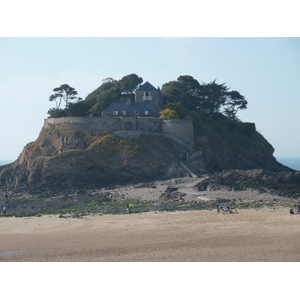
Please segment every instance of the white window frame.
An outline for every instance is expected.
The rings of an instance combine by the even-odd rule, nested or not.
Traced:
[[[152,97],[150,92],[149,91],[145,91],[143,97],[144,102],[146,100],[152,100]]]

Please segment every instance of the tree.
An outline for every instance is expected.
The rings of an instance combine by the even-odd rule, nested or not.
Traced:
[[[82,117],[87,116],[89,112],[89,108],[87,104],[83,101],[77,101],[79,102],[71,103],[73,102],[68,103],[68,105],[66,109],[66,113],[68,117]]]
[[[165,109],[160,112],[160,114],[161,118],[165,119],[174,120],[178,120],[179,118],[179,117],[176,111],[174,110],[169,109]]]
[[[199,95],[201,92],[201,86],[198,81],[191,76],[187,75],[183,75],[185,76],[179,76],[177,80],[184,86],[184,97],[183,102],[182,102],[185,108],[189,110],[193,110],[197,109],[197,106]]]
[[[193,97],[197,97],[201,88],[201,86],[198,81],[191,76],[189,75],[182,75],[178,77],[177,81],[182,83],[184,86],[185,91],[191,96]]]
[[[112,102],[116,102],[120,101],[120,95],[116,92],[114,88],[112,88],[108,90],[102,89],[95,97],[95,99],[96,101],[91,102],[95,104],[90,108],[90,113],[94,116],[101,116],[101,114],[102,110],[108,107]],[[88,101],[84,101],[89,105],[90,102]]]
[[[183,75],[178,77],[177,81],[172,81],[167,83],[163,85],[161,91],[164,97],[165,102],[173,103],[178,102],[182,103],[183,108],[187,109],[192,110],[196,109],[197,99],[199,92],[201,87],[198,81],[191,76],[187,75]]]
[[[84,101],[87,105],[89,108],[90,112],[92,116],[101,116],[101,114],[102,110],[108,107],[112,102],[120,100],[119,99],[119,93],[117,87],[117,80],[116,80],[112,78],[106,78],[100,86],[86,97]]]
[[[225,85],[225,83],[221,84],[217,84],[215,80],[207,84],[203,83],[201,86],[200,92],[197,99],[198,105],[197,104],[198,109],[206,113],[213,114],[219,112],[220,112],[220,108],[226,103],[227,99],[227,93],[228,89]]]
[[[90,113],[94,116],[101,116],[102,110],[106,108],[113,102],[118,102],[125,101],[129,98],[134,99],[134,92],[137,88],[139,84],[143,82],[143,79],[135,74],[130,74],[125,76],[121,80],[116,80],[112,78],[108,78],[104,79],[102,84],[95,90],[86,97],[84,101],[90,108]]]
[[[236,115],[238,111],[238,110],[242,110],[247,108],[247,105],[248,103],[244,96],[242,96],[239,92],[235,91],[231,91],[227,93],[227,100],[225,104],[226,106],[224,110],[224,114],[230,119],[232,120],[236,120]]]
[[[106,78],[102,80],[104,83],[110,82],[115,83],[116,81],[116,80],[110,77]]]
[[[71,87],[67,84],[62,84],[61,86],[53,89],[54,92],[56,92],[49,97],[49,101],[55,101],[56,105],[56,109],[60,109],[61,103],[63,101],[65,101],[65,107],[67,107],[69,101],[77,100],[78,101],[83,100],[76,95],[78,94],[77,91],[72,87]]]
[[[247,109],[247,102],[244,97],[238,91],[229,91],[229,88],[224,84],[226,83],[218,84],[215,80],[209,83],[198,84],[200,83],[190,75],[182,75],[178,77],[177,81],[171,81],[162,85],[162,92],[164,99],[168,106],[164,107],[175,110],[182,119],[182,116],[176,108],[170,107],[170,104],[180,103],[184,109],[191,111],[198,111],[209,114],[224,113],[225,116],[232,120],[236,120],[236,115],[239,109]]]
[[[164,110],[168,109],[169,110],[175,111],[177,114],[179,118],[179,119],[183,119],[185,116],[185,111],[181,102],[177,102],[171,103],[172,102],[167,102],[165,106],[163,108]]]
[[[142,78],[135,74],[130,74],[125,76],[120,80],[119,80],[117,85],[120,90],[121,94],[133,94],[136,89],[137,89],[138,85],[142,83],[143,81],[143,79]]]
[[[163,95],[164,101],[166,103],[176,103],[181,102],[181,104],[184,100],[184,89],[183,84],[177,81],[171,81],[162,85],[161,91]]]
[[[49,109],[47,113],[49,114],[51,118],[57,118],[66,117],[67,115],[66,111],[64,109],[56,108],[52,108],[50,109]]]

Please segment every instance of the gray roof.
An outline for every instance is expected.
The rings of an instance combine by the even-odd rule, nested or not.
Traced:
[[[157,91],[157,89],[147,81],[148,82],[145,82],[142,86],[141,84],[137,90],[138,91]]]
[[[159,114],[159,112],[151,103],[137,102],[132,102],[131,104],[127,104],[127,102],[114,102],[110,104],[108,108],[103,110],[103,114],[108,114],[112,113],[117,110],[121,113],[122,113],[124,109],[129,114],[135,114],[136,110],[140,110],[140,114],[145,114],[145,111],[148,111],[149,114]]]

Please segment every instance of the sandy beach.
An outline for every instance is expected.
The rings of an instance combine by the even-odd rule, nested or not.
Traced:
[[[18,218],[12,217],[0,218],[0,224],[1,230],[0,261],[17,262],[150,262],[300,262],[300,215],[290,215],[288,208],[277,208],[279,209],[239,210],[237,214],[218,214],[214,211],[160,212],[152,212],[140,214],[107,215],[98,215],[81,218],[60,218],[56,215],[43,215],[39,217],[32,217]]]

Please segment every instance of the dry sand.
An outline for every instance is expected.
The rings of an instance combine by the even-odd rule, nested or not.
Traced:
[[[138,261],[145,262],[151,261],[164,262],[168,261],[179,262],[248,262],[262,261],[281,262],[285,261],[300,262],[300,215],[289,215],[289,208],[279,209],[240,210],[238,214],[218,214],[214,211],[162,212],[155,212],[139,214],[121,215],[89,216],[82,219],[60,218],[56,215],[47,215],[39,217],[17,218],[13,217],[0,218],[0,226],[1,230],[0,261],[37,261],[66,262],[70,261],[81,262],[97,261],[130,262]]]

